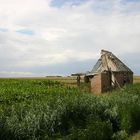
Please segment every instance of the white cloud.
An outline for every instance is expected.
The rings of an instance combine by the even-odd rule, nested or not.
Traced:
[[[20,67],[24,68],[33,67],[48,66],[63,63],[69,62],[74,60],[78,61],[82,61],[90,59],[98,59],[99,54],[101,49],[106,49],[112,51],[118,55],[126,55],[128,53],[140,53],[139,45],[140,43],[140,3],[128,2],[122,3],[122,0],[105,0],[107,1],[90,0],[80,5],[65,4],[61,7],[54,7],[50,6],[51,0],[7,0],[0,0],[0,27],[9,30],[6,32],[0,32],[0,57],[1,71],[9,71],[10,74],[10,69],[15,69]],[[35,34],[29,36],[15,31],[20,30],[24,30],[24,29],[35,32]]]
[[[31,76],[32,77],[37,75],[35,74],[34,74],[30,72],[23,72],[19,71],[21,72],[9,71],[11,72],[7,71],[0,71],[1,78],[2,77],[27,77]]]

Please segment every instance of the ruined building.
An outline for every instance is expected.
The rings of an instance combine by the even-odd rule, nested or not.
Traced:
[[[91,72],[86,73],[85,77],[85,81],[87,82],[90,81],[91,83],[91,92],[98,93],[106,92],[111,90],[115,88],[120,88],[124,86],[125,84],[129,83],[133,83],[133,72],[120,60],[112,53],[108,51],[102,50],[101,52],[101,56],[93,68]]]

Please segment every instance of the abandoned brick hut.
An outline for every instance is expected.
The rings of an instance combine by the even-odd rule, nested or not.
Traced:
[[[91,92],[99,93],[106,92],[113,89],[118,87],[121,88],[123,86],[128,83],[133,83],[133,72],[120,60],[112,53],[108,51],[102,50],[101,51],[101,56],[100,58],[97,62],[93,68],[91,72],[87,73],[85,76],[85,80],[88,81],[88,79],[91,83]]]

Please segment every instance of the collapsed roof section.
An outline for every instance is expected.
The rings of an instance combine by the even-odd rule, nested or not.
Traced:
[[[108,51],[104,50],[101,50],[101,56],[97,62],[94,66],[92,70],[90,70],[92,71],[86,74],[87,76],[92,75],[94,75],[105,71],[120,72],[118,71],[124,72],[128,72],[133,73],[127,66],[112,53]]]

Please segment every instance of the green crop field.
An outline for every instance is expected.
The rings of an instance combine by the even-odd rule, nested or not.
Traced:
[[[123,89],[97,96],[88,92],[85,87],[87,86],[82,83],[80,87],[75,86],[76,80],[70,77],[66,78],[52,79],[48,78],[37,78],[9,79],[0,79],[0,140],[67,140],[124,140],[134,138],[133,136],[140,130],[140,83],[136,83],[132,85],[126,85]],[[138,133],[135,137],[139,137]]]

